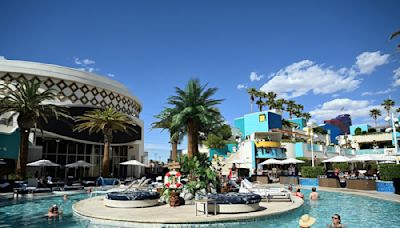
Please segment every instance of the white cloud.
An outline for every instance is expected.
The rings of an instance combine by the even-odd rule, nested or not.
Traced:
[[[6,60],[5,56],[0,56],[0,60]]]
[[[364,92],[360,95],[363,96],[375,95],[386,94],[392,92],[392,89],[390,88],[388,89],[375,92]]]
[[[115,75],[110,73],[106,75],[110,76],[108,77],[115,77]]]
[[[93,60],[88,59],[84,59],[82,60],[76,57],[74,57],[74,63],[80,66],[79,70],[90,72],[98,71],[99,69],[88,65],[94,65],[96,62]]]
[[[381,54],[380,50],[375,52],[364,52],[357,56],[356,61],[356,63],[355,63],[358,68],[360,73],[363,74],[371,74],[378,66],[383,65],[387,63],[390,55],[388,54]]]
[[[262,86],[261,90],[265,92],[272,91],[276,93],[281,97],[286,98],[292,98],[304,95],[311,91],[315,94],[326,94],[335,93],[341,91],[350,91],[356,89],[362,81],[354,78],[356,74],[350,69],[342,68],[338,70],[334,70],[333,67],[327,67],[323,65],[319,65],[309,60],[302,60],[286,67],[273,74],[272,79]]]
[[[247,88],[247,85],[243,84],[238,84],[237,87],[238,90],[245,89]]]
[[[255,72],[251,72],[250,75],[250,79],[252,82],[255,81],[259,81],[265,76],[263,75],[259,75]]]
[[[320,121],[326,120],[334,118],[338,115],[343,113],[350,114],[352,119],[361,118],[365,118],[365,119],[369,118],[369,111],[374,108],[380,109],[384,115],[383,108],[379,105],[373,105],[371,101],[365,100],[354,100],[347,98],[342,98],[340,99],[335,99],[324,103],[313,110],[309,112],[312,116],[312,117]]]
[[[333,93],[332,98],[336,98],[340,96],[339,94],[334,94]]]
[[[393,71],[394,75],[393,77],[394,81],[393,86],[394,87],[400,86],[400,67],[398,68]]]

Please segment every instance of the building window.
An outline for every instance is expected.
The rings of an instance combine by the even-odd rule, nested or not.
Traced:
[[[263,122],[266,121],[266,115],[265,114],[261,114],[260,116],[259,114],[259,122]]]

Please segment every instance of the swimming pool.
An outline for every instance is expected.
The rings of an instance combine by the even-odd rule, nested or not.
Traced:
[[[320,192],[321,199],[316,202],[310,202],[308,199],[303,206],[297,210],[280,215],[272,216],[252,221],[229,223],[204,224],[198,225],[202,227],[276,227],[280,228],[287,227],[298,227],[298,220],[300,216],[307,213],[318,219],[314,227],[319,227],[324,228],[331,220],[332,214],[336,213],[340,214],[342,218],[342,222],[350,228],[357,227],[399,227],[400,221],[400,204],[388,201],[380,200],[372,198],[347,194],[328,192]],[[78,218],[72,214],[72,204],[81,199],[87,198],[86,194],[70,196],[68,200],[64,201],[62,196],[53,197],[36,200],[29,200],[0,206],[0,227],[83,227],[113,227],[109,226],[91,224],[88,220]],[[47,208],[53,204],[57,204],[63,209],[64,213],[63,217],[59,219],[48,219],[43,216],[47,213]],[[310,190],[303,190],[306,196],[309,194]],[[138,224],[137,227],[143,227],[143,224]],[[191,224],[187,226],[193,227]]]

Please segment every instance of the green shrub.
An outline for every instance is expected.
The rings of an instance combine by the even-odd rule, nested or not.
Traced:
[[[381,180],[386,181],[392,181],[394,177],[395,178],[400,178],[400,165],[392,164],[382,164],[380,165],[379,166],[380,176]]]
[[[362,131],[361,128],[357,127],[354,132],[355,135],[361,135]]]
[[[322,175],[324,174],[324,170],[323,167],[318,166],[314,167],[310,166],[303,166],[301,169],[301,173],[302,177],[309,178],[316,178],[320,175]]]
[[[333,163],[333,168],[337,168],[341,170],[342,171],[348,170],[349,168],[349,164],[347,163]]]

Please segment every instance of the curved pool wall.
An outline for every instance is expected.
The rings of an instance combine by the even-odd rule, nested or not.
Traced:
[[[351,194],[347,194],[331,192],[319,191],[321,199],[312,203],[307,199],[302,207],[288,213],[268,216],[261,219],[256,219],[248,221],[227,222],[208,224],[196,224],[196,227],[231,227],[235,228],[250,227],[272,227],[285,228],[298,227],[298,220],[300,216],[307,213],[316,218],[317,221],[313,228],[325,228],[327,224],[331,221],[332,214],[337,213],[341,215],[342,221],[348,227],[354,228],[375,227],[383,227],[387,228],[396,227],[400,224],[400,203],[383,200]],[[87,198],[87,194],[71,196],[67,201],[63,201],[63,196],[45,198],[38,200],[27,200],[0,205],[0,227],[69,227],[73,228],[78,227],[119,227],[124,224],[114,225],[108,225],[83,219],[72,214],[72,204],[82,199]],[[64,216],[60,219],[52,219],[48,220],[44,215],[51,204],[58,204],[64,211]],[[131,227],[193,227],[193,224],[181,225],[168,225],[156,224],[150,225],[129,223],[124,225]],[[311,191],[303,188],[302,192],[307,196]]]

